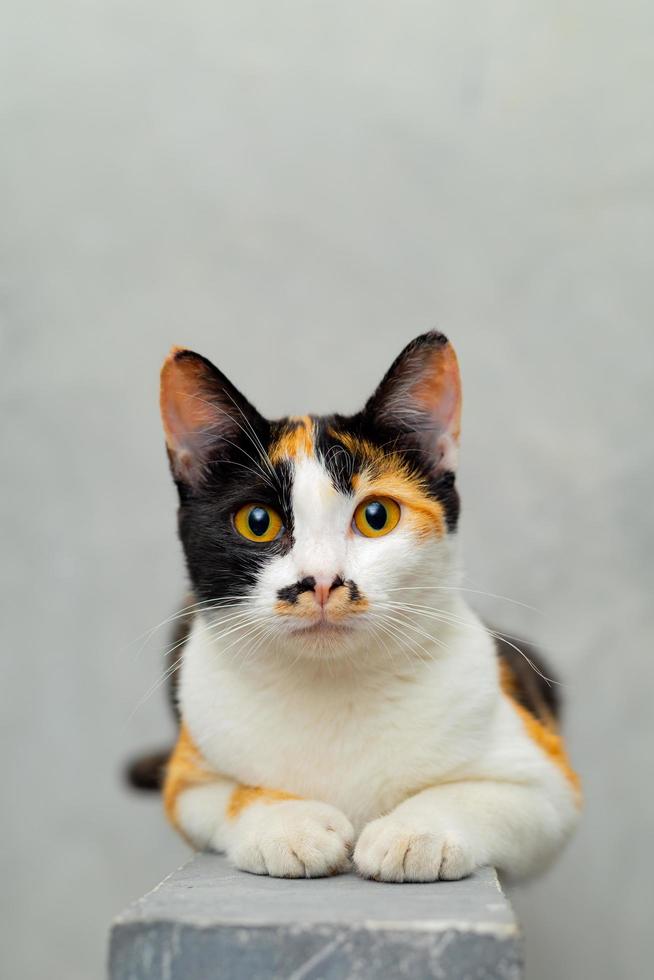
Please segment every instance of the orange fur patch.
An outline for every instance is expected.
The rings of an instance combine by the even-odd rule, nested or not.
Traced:
[[[175,749],[168,763],[163,791],[164,807],[168,819],[184,838],[188,840],[177,820],[176,812],[177,802],[181,794],[187,790],[214,782],[221,777],[209,768],[189,733],[187,727],[182,723]],[[281,791],[241,785],[237,785],[233,791],[227,806],[227,816],[233,820],[248,806],[256,802],[269,803],[299,798],[291,794]]]
[[[317,617],[317,607],[311,592],[304,592],[299,595],[296,601],[292,603],[280,600],[276,602],[274,609],[276,613],[281,616],[293,616],[298,618],[313,619]]]
[[[274,464],[285,458],[294,459],[301,455],[311,455],[314,450],[313,421],[309,415],[297,417],[291,417],[287,427],[282,435],[271,447],[269,451],[270,460]]]
[[[333,590],[325,607],[327,622],[338,622],[353,613],[365,612],[369,607],[369,602],[364,596],[360,596],[354,600],[350,599],[349,585],[345,584]],[[275,604],[275,611],[277,615],[312,620],[318,618],[318,608],[315,602],[312,592],[302,592],[295,602],[279,601]]]
[[[368,442],[337,431],[330,431],[331,435],[342,443],[348,451],[362,458],[364,462],[361,472],[353,476],[352,483],[358,498],[362,500],[376,494],[390,496],[402,506],[402,519],[420,536],[435,534],[441,538],[446,532],[445,512],[440,502],[429,495],[426,481],[414,473],[398,453],[385,452]]]
[[[521,719],[528,734],[560,769],[573,788],[580,803],[581,801],[581,783],[578,774],[573,770],[566,752],[563,739],[557,729],[555,719],[550,714],[547,722],[542,722],[516,700],[516,683],[509,667],[503,660],[499,662],[500,679],[500,685],[504,693],[509,699]]]
[[[337,621],[347,617],[350,613],[361,613],[367,611],[369,607],[369,602],[364,596],[360,595],[354,600],[350,599],[349,587],[345,584],[332,592],[325,608],[328,621]]]
[[[176,804],[181,793],[188,789],[215,781],[217,774],[209,768],[192,739],[186,727],[182,722],[179,733],[177,744],[167,765],[163,791],[164,808],[169,821],[181,832],[176,817]]]
[[[253,787],[241,785],[234,789],[227,806],[227,815],[229,819],[234,820],[241,814],[243,810],[255,803],[269,804],[281,801],[299,799],[299,797],[281,791],[268,789],[261,787]]]

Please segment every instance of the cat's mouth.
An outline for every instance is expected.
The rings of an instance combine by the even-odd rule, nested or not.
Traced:
[[[321,619],[309,624],[298,624],[291,629],[291,634],[299,638],[305,638],[322,636],[327,637],[331,636],[334,637],[343,636],[351,632],[354,628],[354,624],[342,623],[335,623],[325,619]]]

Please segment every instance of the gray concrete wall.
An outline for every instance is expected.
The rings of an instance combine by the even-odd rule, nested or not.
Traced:
[[[152,800],[130,798],[119,785],[119,768],[129,752],[171,735],[161,691],[136,708],[159,674],[163,634],[139,653],[138,636],[172,612],[184,584],[156,406],[158,364],[173,341],[209,354],[267,412],[356,408],[406,339],[435,324],[451,335],[461,356],[465,387],[462,536],[470,587],[512,597],[541,611],[480,597],[478,605],[498,623],[541,642],[564,677],[572,755],[584,777],[588,811],[577,839],[550,876],[514,895],[526,929],[528,980],[576,977],[634,980],[642,975],[651,882],[648,845],[654,813],[649,769],[651,741],[652,365],[652,7],[639,2],[324,3],[194,3],[4,0],[0,33],[0,266],[2,445],[3,802],[1,952],[4,976],[90,980],[101,976],[110,917],[179,862],[184,853]]]

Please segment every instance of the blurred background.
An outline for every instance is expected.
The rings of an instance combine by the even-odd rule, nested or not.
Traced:
[[[461,536],[470,587],[510,597],[540,610],[479,596],[476,606],[497,624],[541,643],[564,680],[567,736],[585,786],[586,816],[576,839],[549,875],[512,893],[526,933],[527,980],[641,978],[651,937],[652,725],[652,412],[653,9],[650,3],[565,0],[471,2],[165,2],[150,0],[2,0],[0,18],[0,272],[2,444],[2,899],[0,959],[6,978],[102,978],[110,918],[184,860],[187,850],[166,826],[157,799],[130,795],[120,781],[125,759],[173,738],[172,724],[158,680],[168,635],[161,629],[142,651],[142,635],[174,611],[186,587],[157,407],[158,367],[172,342],[191,346],[213,359],[267,414],[358,408],[405,341],[433,326],[449,334],[461,358],[465,396]]]

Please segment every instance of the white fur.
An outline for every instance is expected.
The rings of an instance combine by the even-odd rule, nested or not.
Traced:
[[[284,877],[319,877],[344,871],[349,867],[354,833],[351,823],[339,810],[329,804],[313,801],[292,800],[269,804],[256,804],[247,808],[239,820],[233,843],[229,849],[231,858],[239,868],[255,873]]]
[[[357,500],[337,493],[317,460],[303,457],[297,464],[293,488],[294,548],[265,567],[250,604],[253,617],[269,616],[270,636],[221,643],[199,618],[185,650],[180,690],[182,714],[191,735],[209,765],[222,775],[216,784],[188,790],[179,799],[177,816],[182,829],[197,846],[227,851],[236,865],[252,872],[287,876],[318,875],[346,868],[349,845],[358,836],[353,860],[362,875],[394,881],[460,877],[489,862],[511,875],[527,875],[548,863],[569,835],[578,817],[573,791],[561,771],[530,738],[511,703],[500,691],[494,643],[456,590],[456,561],[452,536],[419,540],[403,521],[387,536],[369,539],[352,532],[351,523]],[[337,574],[355,581],[371,607],[353,620],[353,631],[342,640],[303,639],[299,625],[274,614],[277,590],[308,574],[330,583]],[[251,805],[235,821],[226,817],[226,803],[236,783],[274,788],[303,799]],[[414,614],[409,627],[385,602],[403,599],[440,609],[444,622]],[[384,614],[397,618],[383,632]]]

